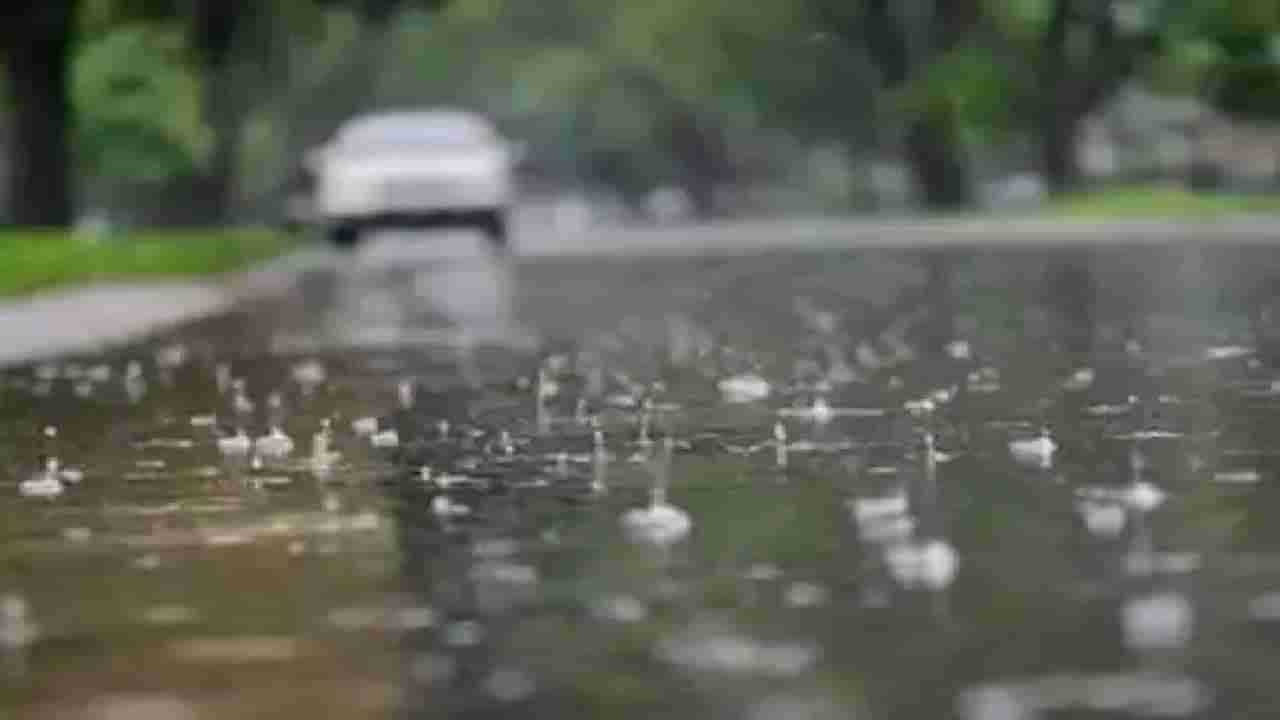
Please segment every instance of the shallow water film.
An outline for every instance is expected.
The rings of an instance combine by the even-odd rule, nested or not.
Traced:
[[[1280,710],[1280,523],[1280,363],[1272,251],[1205,247],[973,251],[877,250],[691,258],[523,260],[482,255],[311,270],[289,296],[262,300],[132,345],[0,371],[0,716],[18,718],[324,718],[537,717],[914,718],[1273,718]]]

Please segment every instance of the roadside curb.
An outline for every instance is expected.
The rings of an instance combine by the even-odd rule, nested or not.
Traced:
[[[524,256],[675,256],[798,250],[871,250],[996,248],[1041,250],[1059,246],[1081,247],[1126,246],[1206,246],[1219,245],[1268,246],[1280,244],[1280,217],[1263,215],[1181,220],[1066,220],[1013,217],[1003,218],[962,218],[842,219],[829,217],[722,221],[709,224],[672,225],[661,229],[661,235],[646,227],[597,228],[560,237],[553,247],[524,246]]]

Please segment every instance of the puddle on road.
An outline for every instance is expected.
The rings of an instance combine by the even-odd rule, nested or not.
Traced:
[[[1246,250],[1227,252],[1199,289],[1136,282],[1180,257],[1146,250],[1087,260],[1088,298],[1055,304],[1054,268],[1079,254],[951,256],[946,272],[906,251],[619,262],[545,261],[511,265],[475,259],[307,278],[296,298],[187,327],[149,344],[3,372],[0,385],[0,708],[7,717],[445,717],[465,712],[566,717],[653,717],[702,713],[748,717],[950,717],[997,720],[1089,711],[1111,717],[1267,717],[1280,698],[1266,671],[1277,659],[1280,534],[1272,517],[1280,431],[1280,370],[1266,289],[1245,291],[1238,267],[1269,268]]]

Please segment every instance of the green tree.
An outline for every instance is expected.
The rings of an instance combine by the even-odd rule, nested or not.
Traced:
[[[353,13],[375,34],[357,45],[348,69],[354,67],[358,74],[372,76],[381,34],[399,10],[410,7],[434,10],[443,6],[446,0],[315,0],[292,3],[238,3],[221,0],[117,0],[116,13],[123,18],[141,18],[156,24],[175,24],[184,30],[191,68],[200,82],[202,111],[210,142],[202,163],[187,181],[190,186],[188,220],[216,225],[230,221],[237,196],[237,179],[243,176],[241,164],[247,122],[262,108],[278,102],[276,96],[290,87],[294,70],[291,54],[294,47],[325,31],[323,11],[343,9]],[[373,86],[369,79],[343,76],[321,80],[321,92],[327,80],[367,88]]]
[[[1137,73],[1141,64],[1159,49],[1165,3],[1136,0],[1107,0],[1103,2],[1084,2],[1080,0],[1053,0],[1029,7],[1040,32],[1030,34],[1028,39],[1038,47],[1033,55],[1036,87],[1042,172],[1052,192],[1064,192],[1077,188],[1081,180],[1078,148],[1083,120],[1113,97],[1114,93]]]
[[[903,157],[912,174],[923,204],[929,209],[944,210],[968,207],[973,201],[973,182],[962,138],[955,97],[926,81],[932,68],[960,47],[977,25],[982,13],[977,0],[938,0],[919,2],[813,0],[815,15],[830,36],[851,54],[864,57],[874,69],[879,96],[892,100],[887,107],[902,129],[900,141]]]
[[[136,194],[147,193],[197,173],[208,154],[211,143],[203,121],[199,78],[187,67],[185,42],[179,29],[137,22],[99,30],[94,40],[84,43],[76,56],[72,84],[72,96],[76,119],[76,164],[82,197],[88,202],[117,206]]]
[[[1230,4],[1219,0],[1202,0],[1196,7],[1193,30],[1201,42],[1207,45],[1208,52],[1201,56],[1207,65],[1205,78],[1207,98],[1217,107],[1230,115],[1256,121],[1271,122],[1280,117],[1280,2],[1265,0],[1259,2]]]

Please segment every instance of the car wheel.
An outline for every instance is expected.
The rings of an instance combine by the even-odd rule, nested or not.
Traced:
[[[509,246],[509,240],[506,213],[502,210],[492,210],[484,213],[477,219],[477,223],[495,249],[506,250]]]
[[[360,237],[360,231],[358,227],[353,224],[347,223],[342,223],[331,228],[329,232],[332,243],[337,247],[343,249],[352,249],[359,243]]]

